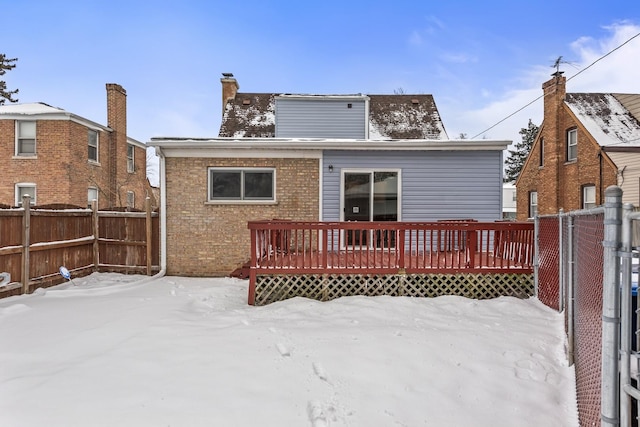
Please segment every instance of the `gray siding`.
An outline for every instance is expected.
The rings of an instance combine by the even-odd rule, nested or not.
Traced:
[[[346,151],[325,151],[323,172],[323,202],[322,213],[324,221],[336,221],[340,219],[340,178],[342,169],[362,168],[367,169],[401,169],[401,210],[400,215],[402,221],[433,221],[443,219],[462,219],[471,218],[481,221],[492,221],[501,219],[502,165],[502,151],[496,151]],[[328,165],[333,165],[333,172],[329,172]]]
[[[285,138],[341,138],[364,139],[367,122],[365,100],[343,100],[325,99],[321,100],[305,99],[276,99],[275,108],[276,123],[275,128],[275,136]],[[347,108],[350,103],[351,108]]]

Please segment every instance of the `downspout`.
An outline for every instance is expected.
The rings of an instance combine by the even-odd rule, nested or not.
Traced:
[[[167,265],[166,258],[167,260],[166,250],[167,246],[166,229],[167,220],[166,211],[167,202],[166,204],[166,188],[165,157],[160,147],[156,147],[156,153],[159,157],[159,167],[160,189],[160,271],[150,279],[155,279],[163,277],[166,273]]]

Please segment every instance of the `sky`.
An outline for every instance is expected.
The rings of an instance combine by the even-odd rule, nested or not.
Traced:
[[[472,300],[454,296],[431,298],[351,296],[325,302],[295,298],[260,307],[247,306],[248,282],[240,279],[166,277],[158,278],[110,273],[93,273],[35,293],[0,299],[0,425],[16,427],[119,426],[125,427],[166,426],[294,426],[327,427],[366,426],[530,427],[549,426],[578,427],[574,368],[566,363],[564,317],[535,299],[498,298],[489,300]]]
[[[542,115],[541,85],[555,70],[552,65],[561,57],[560,70],[566,72],[568,92],[603,92],[640,93],[640,36],[585,70],[587,66],[640,33],[640,5],[631,0],[586,2],[582,0],[522,2],[508,0],[466,1],[295,0],[187,1],[144,2],[135,0],[91,1],[0,0],[3,16],[28,17],[28,25],[16,24],[0,35],[0,52],[17,59],[17,67],[3,76],[9,89],[19,89],[19,102],[44,102],[105,125],[106,121],[106,83],[119,83],[128,93],[128,136],[145,143],[152,137],[217,137],[221,119],[221,72],[233,72],[243,92],[326,94],[392,94],[396,92],[433,95],[450,139],[461,137],[521,141],[520,129],[527,127],[529,118],[539,126]],[[518,114],[504,118],[531,103]]]

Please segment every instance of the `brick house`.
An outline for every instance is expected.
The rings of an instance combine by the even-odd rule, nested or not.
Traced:
[[[0,205],[11,206],[21,206],[23,194],[30,194],[33,205],[65,204],[84,207],[92,200],[97,200],[99,208],[126,207],[143,209],[146,197],[150,190],[146,175],[146,145],[127,136],[126,105],[126,91],[118,84],[107,84],[107,126],[102,125],[61,109],[42,103],[12,104],[0,106],[0,157],[3,161],[3,169],[0,178]]]
[[[559,72],[541,86],[544,92],[544,118],[529,155],[516,182],[517,194],[517,218],[522,221],[537,215],[553,214],[562,209],[569,211],[594,207],[604,202],[604,190],[611,185],[620,185],[624,191],[623,202],[640,205],[640,94],[594,93],[566,93],[566,78]]]
[[[148,145],[155,146],[160,159],[162,252],[162,267],[170,275],[197,276],[227,275],[248,261],[250,247],[248,221],[268,219],[287,219],[299,221],[421,221],[463,218],[494,221],[502,217],[502,155],[509,141],[469,140],[449,141],[432,95],[303,95],[238,92],[239,86],[231,74],[222,77],[223,116],[218,138],[152,138]]]

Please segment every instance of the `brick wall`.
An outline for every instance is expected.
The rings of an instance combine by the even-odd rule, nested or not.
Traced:
[[[166,158],[167,224],[167,273],[172,275],[195,276],[220,276],[227,275],[250,259],[250,239],[247,221],[278,218],[308,221],[318,220],[319,206],[319,165],[317,159],[213,159],[191,158]],[[268,167],[276,169],[276,204],[223,204],[207,203],[207,167]]]
[[[36,201],[38,205],[62,203],[83,206],[87,206],[87,189],[94,186],[99,192],[99,208],[103,209],[112,206],[126,206],[126,191],[135,191],[136,208],[143,209],[148,187],[146,176],[146,149],[136,148],[135,160],[136,172],[132,174],[127,172],[126,101],[126,93],[119,85],[109,84],[107,88],[108,112],[111,127],[115,132],[100,130],[98,138],[99,144],[98,162],[88,162],[88,126],[68,119],[54,120],[38,120],[38,116],[25,117],[25,120],[36,120],[36,158],[15,158],[15,133],[16,121],[8,119],[0,120],[0,158],[3,164],[0,179],[0,204],[15,205],[15,183],[36,183]]]
[[[529,194],[533,191],[538,192],[538,215],[556,214],[561,208],[567,211],[582,209],[582,189],[584,185],[596,185],[596,205],[602,204],[604,200],[604,191],[608,186],[616,184],[616,167],[606,154],[602,153],[599,145],[574,118],[569,109],[564,103],[566,78],[558,74],[543,84],[544,98],[544,121],[525,165],[517,182],[517,220],[527,220],[529,213]],[[567,131],[572,128],[577,128],[577,160],[569,162],[566,159],[566,151]],[[544,142],[544,163],[540,166],[540,145]]]

